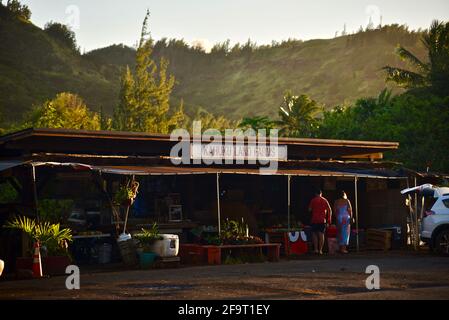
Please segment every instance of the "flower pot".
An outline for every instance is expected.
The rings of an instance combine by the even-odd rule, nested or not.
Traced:
[[[49,275],[53,276],[58,275],[64,275],[67,266],[71,264],[71,259],[67,256],[51,256],[42,258],[41,257],[42,269],[44,275]],[[19,272],[19,270],[32,270],[33,258],[29,257],[17,257],[16,260],[16,272]]]
[[[141,252],[139,255],[139,259],[140,267],[143,268],[150,268],[153,264],[157,255],[155,253],[149,252]]]
[[[17,257],[16,260],[16,272],[18,272],[20,270],[32,270],[33,258],[29,257]]]
[[[47,256],[49,257],[44,257],[42,260],[43,274],[48,275],[64,275],[67,267],[71,264],[71,259],[67,256]]]

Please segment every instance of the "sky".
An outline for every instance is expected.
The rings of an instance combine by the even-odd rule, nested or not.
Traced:
[[[408,0],[315,0],[311,1],[289,0],[115,0],[21,0],[22,3],[28,5],[32,12],[31,21],[40,27],[51,21],[68,24],[75,31],[78,44],[82,52],[115,44],[122,43],[131,46],[136,43],[140,35],[141,25],[147,9],[151,11],[150,28],[152,37],[157,40],[164,37],[183,39],[189,44],[200,43],[208,50],[215,43],[231,39],[231,44],[246,42],[249,38],[258,44],[269,44],[273,40],[280,41],[292,38],[305,40],[321,38],[331,38],[335,36],[336,31],[341,32],[345,25],[348,32],[356,31],[362,26],[366,26],[371,19],[374,25],[395,23],[408,25],[411,29],[428,28],[433,19],[449,21],[449,0],[428,0],[424,1]]]

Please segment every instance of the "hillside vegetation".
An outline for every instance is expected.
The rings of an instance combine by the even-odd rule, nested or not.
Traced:
[[[376,29],[325,40],[312,40],[308,41],[290,40],[268,46],[257,46],[251,42],[228,49],[225,43],[208,53],[199,48],[192,48],[181,40],[161,40],[155,43],[153,52],[156,58],[164,56],[170,63],[168,71],[175,76],[176,82],[171,100],[175,105],[183,98],[186,112],[192,114],[194,110],[200,107],[218,115],[224,115],[233,119],[256,115],[277,116],[284,92],[289,89],[297,93],[306,94],[329,108],[339,104],[354,102],[358,98],[376,95],[385,87],[385,77],[381,69],[384,65],[403,65],[395,53],[396,46],[400,43],[421,56],[425,55],[419,32],[410,32],[402,26],[386,26]],[[120,45],[114,45],[82,54],[74,50],[31,23],[11,17],[5,9],[0,6],[0,110],[4,119],[12,121],[17,120],[34,105],[40,104],[61,92],[72,92],[82,96],[90,109],[112,115],[112,111],[118,102],[121,75],[126,65],[132,66],[135,62],[135,49]]]

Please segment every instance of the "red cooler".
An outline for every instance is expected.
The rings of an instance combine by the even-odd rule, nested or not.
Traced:
[[[301,255],[307,253],[308,249],[307,241],[305,233],[301,231],[294,231],[296,232],[291,232],[287,233],[289,246],[288,254],[291,255]]]

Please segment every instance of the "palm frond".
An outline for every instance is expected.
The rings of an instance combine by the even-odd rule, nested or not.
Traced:
[[[423,62],[408,50],[401,46],[400,46],[396,49],[397,53],[401,59],[408,62],[422,71],[427,72],[429,68],[429,66]]]
[[[432,53],[438,46],[440,35],[444,28],[444,23],[437,20],[433,20],[429,29],[424,35],[422,39],[422,41],[424,45],[429,51],[429,55],[433,54]]]
[[[420,87],[426,85],[426,80],[424,76],[420,74],[414,72],[399,68],[386,66],[382,69],[387,73],[386,80],[388,81],[392,81],[396,83],[400,86],[407,88]]]
[[[382,90],[377,99],[377,104],[379,105],[386,106],[391,100],[392,92],[393,91],[386,88]]]
[[[35,220],[32,219],[24,216],[15,216],[5,224],[5,227],[8,228],[19,229],[21,230],[32,237],[35,235],[35,230],[36,224]]]

